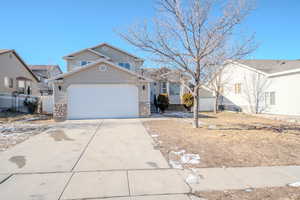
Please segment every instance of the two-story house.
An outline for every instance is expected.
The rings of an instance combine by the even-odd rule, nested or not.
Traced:
[[[16,51],[12,50],[8,50],[0,49],[0,78],[1,82],[0,87],[0,93],[3,94],[12,95],[13,93],[17,94],[34,95],[39,95],[37,87],[38,81],[37,77],[34,75],[27,65],[17,53]]]
[[[67,63],[67,68],[68,72],[54,78],[54,119],[58,120],[73,119],[104,118],[122,118],[146,116],[150,115],[150,84],[151,80],[141,75],[139,72],[144,60],[136,56],[108,44],[104,43],[99,45],[81,50],[63,57]]]
[[[29,67],[30,69],[39,80],[40,81],[38,85],[40,93],[42,96],[47,95],[52,95],[53,93],[53,83],[48,81],[50,79],[55,77],[60,74],[62,74],[62,72],[59,66],[60,65],[29,65]]]
[[[39,82],[36,76],[32,72],[27,65],[23,60],[17,53],[15,50],[5,49],[0,49],[0,110],[15,109],[18,107],[23,107],[23,103],[21,102],[25,97],[29,96],[39,96],[38,83]],[[18,95],[19,99],[16,98]]]

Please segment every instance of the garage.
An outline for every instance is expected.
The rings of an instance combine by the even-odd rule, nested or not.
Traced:
[[[137,117],[139,116],[138,101],[139,101],[138,94],[138,89],[136,85],[124,84],[74,84],[69,86],[67,90],[68,98],[68,114],[67,119],[85,119],[108,118],[120,118]]]
[[[199,111],[204,112],[213,111],[214,109],[215,99],[214,97],[212,98],[199,98]]]

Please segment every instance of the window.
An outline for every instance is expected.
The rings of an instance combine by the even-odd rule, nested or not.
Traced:
[[[87,65],[91,63],[90,61],[80,61],[80,66],[82,66]]]
[[[235,94],[240,94],[241,92],[241,83],[236,83],[234,86]]]
[[[25,88],[25,81],[23,80],[18,80],[18,88]]]
[[[129,70],[130,70],[131,67],[129,63],[121,63],[123,62],[119,63],[119,67],[120,66]]]
[[[98,67],[98,70],[102,72],[103,72],[107,71],[107,66],[106,65],[102,65]]]
[[[180,95],[180,84],[176,83],[170,83],[169,87],[170,91],[170,95]]]
[[[270,92],[270,105],[275,105],[275,92]]]
[[[161,82],[161,93],[167,93],[167,82]]]
[[[276,103],[276,93],[274,92],[266,92],[265,95],[265,104],[268,105],[275,105]]]
[[[13,88],[13,79],[11,78],[5,77],[4,79],[4,83],[5,87],[9,88]]]

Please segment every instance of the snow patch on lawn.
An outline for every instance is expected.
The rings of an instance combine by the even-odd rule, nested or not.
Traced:
[[[186,164],[199,164],[200,162],[200,156],[198,154],[194,154],[186,153],[186,150],[181,150],[179,151],[171,151],[169,154],[169,163],[171,166],[172,167],[178,169],[183,169],[183,165]]]
[[[300,181],[299,181],[297,182],[296,182],[288,184],[288,186],[293,187],[300,187]]]

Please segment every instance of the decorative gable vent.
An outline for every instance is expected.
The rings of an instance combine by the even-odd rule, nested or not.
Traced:
[[[102,72],[106,72],[108,67],[106,65],[102,65],[98,67],[98,70]]]

